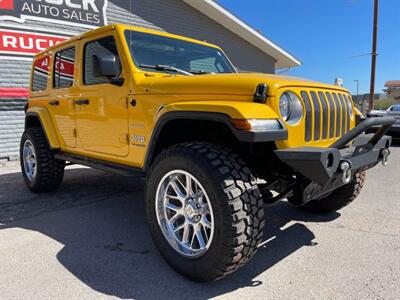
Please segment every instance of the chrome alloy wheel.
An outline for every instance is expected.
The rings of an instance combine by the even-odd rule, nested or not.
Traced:
[[[205,190],[198,180],[191,174],[182,170],[173,170],[163,177],[158,185],[156,195],[156,212],[158,223],[168,243],[180,254],[188,258],[195,258],[204,254],[210,248],[214,233],[214,218],[211,204],[209,199]]]
[[[23,158],[24,170],[25,174],[29,180],[29,181],[33,181],[35,179],[37,172],[37,159],[34,147],[31,141],[30,140],[26,140],[23,146]]]

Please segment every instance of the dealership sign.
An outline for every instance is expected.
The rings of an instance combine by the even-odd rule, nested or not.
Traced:
[[[0,59],[20,59],[29,60],[33,55],[66,39],[73,34],[59,35],[57,29],[44,23],[43,25],[34,28],[30,25],[21,25],[27,20],[33,20],[84,28],[96,28],[107,24],[106,10],[108,4],[108,0],[0,0],[0,20],[13,21],[0,26]]]
[[[108,0],[0,0],[0,20],[9,20],[23,23],[27,19],[40,20],[55,23],[66,24],[75,26],[91,28],[103,26],[107,23],[106,13],[107,3]]]
[[[19,57],[21,58],[26,57],[30,57],[39,52],[45,50],[45,49],[63,41],[69,37],[65,36],[55,35],[50,34],[38,33],[5,29],[0,29],[0,54],[6,57]]]

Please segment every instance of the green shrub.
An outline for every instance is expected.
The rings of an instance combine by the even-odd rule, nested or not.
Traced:
[[[399,102],[393,99],[385,99],[383,100],[379,100],[374,102],[374,109],[381,110],[385,110],[389,108],[392,105],[396,103],[398,103]]]

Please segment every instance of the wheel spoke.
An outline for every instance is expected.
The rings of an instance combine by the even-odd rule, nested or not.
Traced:
[[[204,192],[201,190],[200,190],[196,192],[196,198],[202,203],[204,203]]]
[[[177,175],[176,179],[180,186],[184,189],[185,193],[185,197],[190,196],[190,193],[188,188],[187,175],[185,175],[184,182],[185,180],[184,184],[181,179],[181,177],[180,179]]]
[[[184,223],[184,226],[182,236],[182,243],[184,244],[188,244],[189,242],[189,240],[190,226],[192,226],[187,223]]]
[[[187,195],[192,195],[194,194],[192,186],[192,180],[190,176],[188,175],[185,176],[186,186],[186,191]]]
[[[193,248],[194,250],[193,245],[196,235],[194,231],[192,234],[190,245],[190,247],[192,250]]]
[[[167,208],[176,212],[179,212],[182,208],[173,204],[169,202],[168,204],[167,202],[166,208]]]
[[[184,216],[183,215],[177,212],[177,213],[172,216],[168,221],[172,224],[174,224],[180,216]]]
[[[203,226],[208,228],[211,229],[211,225],[212,226],[210,222],[204,214],[202,217],[201,223]]]
[[[202,227],[206,240],[207,242],[209,238],[207,230],[204,224],[200,223],[201,228]]]
[[[199,245],[200,250],[201,249],[205,247],[206,243],[204,240],[201,230],[201,226],[198,225],[195,230],[195,235]]]
[[[181,199],[185,198],[186,196],[182,191],[180,187],[178,186],[177,181],[179,181],[179,178],[178,180],[176,176],[176,178],[170,182],[170,184],[172,188],[176,194],[177,197]]]
[[[202,210],[204,216],[205,216],[209,214],[210,214],[209,208],[207,203],[203,203]]]
[[[165,194],[167,195],[165,196],[169,199],[177,200],[181,202],[182,202],[182,198],[174,195]]]
[[[174,231],[175,233],[181,230],[182,229],[186,226],[186,223],[187,222],[183,223],[175,227]]]

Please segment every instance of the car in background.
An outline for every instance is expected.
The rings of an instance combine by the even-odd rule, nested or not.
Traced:
[[[400,104],[396,104],[391,106],[386,110],[372,110],[371,112],[367,113],[367,117],[378,117],[391,116],[395,118],[395,122],[392,127],[388,132],[387,134],[397,138],[400,138]],[[374,128],[370,128],[369,132],[375,132],[378,127]]]

